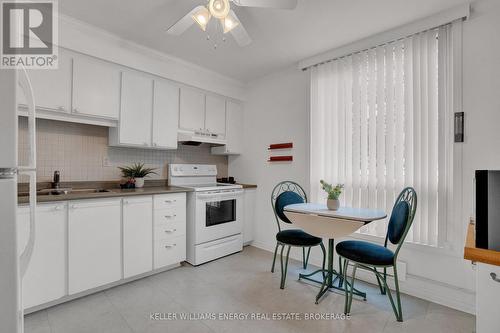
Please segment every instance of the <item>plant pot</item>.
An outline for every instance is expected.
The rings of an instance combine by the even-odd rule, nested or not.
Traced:
[[[338,199],[327,199],[327,206],[329,210],[338,210],[340,207],[340,200]]]
[[[144,178],[142,177],[138,178],[135,178],[135,186],[136,188],[140,188],[144,187]]]

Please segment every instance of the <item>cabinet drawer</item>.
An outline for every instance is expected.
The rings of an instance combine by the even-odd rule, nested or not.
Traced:
[[[159,195],[154,196],[154,210],[160,210],[167,209],[171,210],[173,209],[186,211],[186,193],[175,193],[173,194]]]
[[[165,240],[155,241],[154,264],[154,268],[157,269],[166,266],[178,263],[186,259],[186,235],[181,236]]]
[[[500,297],[500,266],[495,266],[482,263],[477,263],[477,286],[476,295],[477,299],[476,314],[476,332],[481,333],[489,333],[498,332],[498,328],[500,327],[500,318],[498,315],[498,301]]]
[[[174,238],[186,234],[186,225],[185,221],[174,221],[170,222],[167,222],[160,225],[156,225],[154,229],[154,236],[155,241],[164,240]]]
[[[170,223],[181,222],[185,223],[186,219],[186,214],[185,209],[175,208],[170,209],[154,210],[154,225],[157,226],[162,226],[170,224]]]

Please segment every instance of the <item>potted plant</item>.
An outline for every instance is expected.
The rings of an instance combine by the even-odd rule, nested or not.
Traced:
[[[129,180],[134,180],[135,186],[137,188],[142,188],[144,185],[144,178],[152,174],[157,174],[154,172],[155,168],[146,168],[143,163],[135,163],[131,166],[125,167],[119,167],[122,173],[123,177]]]
[[[325,182],[324,180],[320,180],[320,184],[322,185],[322,189],[328,194],[327,205],[328,209],[333,210],[338,210],[340,206],[339,196],[340,196],[344,187],[344,185],[342,184],[338,184],[335,186]]]

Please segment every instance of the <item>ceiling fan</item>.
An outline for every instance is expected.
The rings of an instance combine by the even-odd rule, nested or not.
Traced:
[[[192,24],[197,23],[202,30],[206,31],[211,18],[219,20],[223,34],[231,33],[237,43],[241,46],[245,46],[251,43],[252,40],[243,26],[241,22],[231,8],[231,3],[237,6],[244,7],[260,7],[265,8],[294,9],[297,5],[297,0],[208,0],[207,5],[201,5],[196,7],[166,30],[168,33],[174,35],[180,35],[186,31]]]

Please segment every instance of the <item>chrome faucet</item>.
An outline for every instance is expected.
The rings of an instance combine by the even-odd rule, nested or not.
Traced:
[[[54,189],[59,189],[60,187],[60,171],[55,170],[53,178],[52,187]]]

